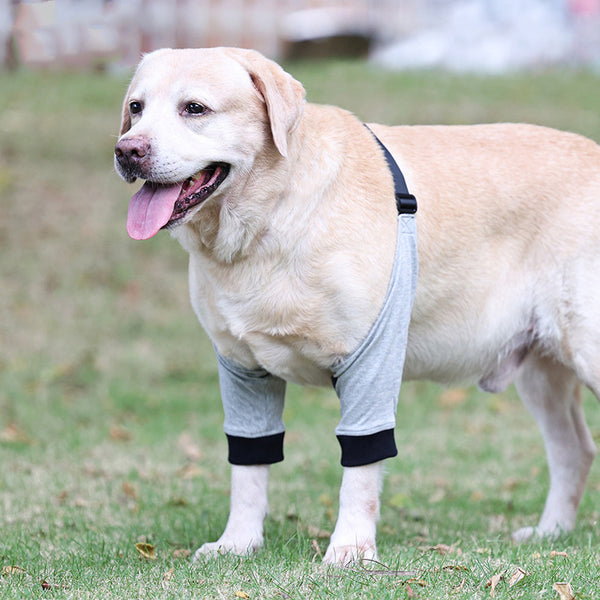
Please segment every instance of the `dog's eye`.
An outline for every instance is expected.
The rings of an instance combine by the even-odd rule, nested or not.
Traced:
[[[133,101],[129,103],[129,109],[132,114],[137,114],[141,112],[143,108],[143,106],[141,102],[137,101]]]
[[[201,115],[207,113],[207,108],[203,105],[199,103],[194,102],[190,102],[185,105],[184,110],[187,114],[194,115]]]

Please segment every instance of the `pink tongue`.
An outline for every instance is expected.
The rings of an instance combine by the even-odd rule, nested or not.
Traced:
[[[162,185],[146,182],[140,190],[132,197],[129,205],[127,221],[127,230],[130,237],[137,240],[142,240],[151,238],[169,221],[174,209],[174,205],[179,196],[183,184]]]

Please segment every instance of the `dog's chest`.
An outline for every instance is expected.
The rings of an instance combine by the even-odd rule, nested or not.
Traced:
[[[220,353],[248,368],[261,367],[287,380],[302,384],[329,385],[331,376],[329,368],[337,359],[350,351],[355,343],[353,339],[346,339],[349,328],[337,328],[332,324],[340,322],[327,313],[333,309],[331,303],[323,302],[311,287],[299,277],[292,276],[289,271],[281,272],[277,269],[253,269],[251,273],[240,269],[230,273],[217,275],[193,255],[190,259],[190,290],[192,305],[198,318]]]

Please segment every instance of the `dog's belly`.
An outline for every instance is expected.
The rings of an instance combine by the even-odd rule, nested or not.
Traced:
[[[472,346],[463,346],[452,344],[448,346],[439,345],[435,349],[424,347],[416,348],[408,344],[403,374],[403,380],[407,381],[422,380],[430,381],[444,385],[469,384],[476,382],[488,371],[493,367],[498,354],[490,356],[489,349],[485,348],[474,350]]]
[[[446,385],[478,383],[483,390],[497,393],[504,390],[513,380],[522,362],[533,347],[543,345],[548,349],[552,344],[552,339],[542,336],[542,315],[535,313],[529,302],[521,301],[503,311],[491,310],[474,311],[464,314],[460,326],[450,326],[437,320],[437,326],[432,326],[434,319],[413,323],[410,328],[403,375],[403,380],[427,380]]]

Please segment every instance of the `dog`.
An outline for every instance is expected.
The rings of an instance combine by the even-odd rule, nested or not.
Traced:
[[[600,400],[600,146],[579,135],[527,124],[498,124],[463,126],[387,126],[363,123],[342,108],[306,103],[303,86],[276,63],[249,49],[214,48],[154,51],[143,58],[126,93],[114,167],[125,181],[146,180],[129,205],[128,230],[133,239],[146,239],[167,228],[189,254],[190,296],[194,310],[217,352],[231,467],[230,514],[222,537],[199,548],[194,558],[221,553],[247,554],[262,546],[269,465],[282,459],[283,427],[281,416],[286,381],[337,388],[343,414],[337,430],[344,465],[337,522],[323,562],[343,566],[353,561],[376,559],[376,534],[383,459],[394,455],[393,420],[400,380],[426,379],[445,384],[477,382],[484,391],[501,392],[512,382],[542,431],[550,472],[550,488],[539,524],[514,532],[515,541],[559,535],[571,531],[596,449],[582,411],[580,388],[586,385]],[[416,214],[398,214],[393,176],[382,145],[390,152],[418,206]],[[394,285],[404,296],[386,309]]]

